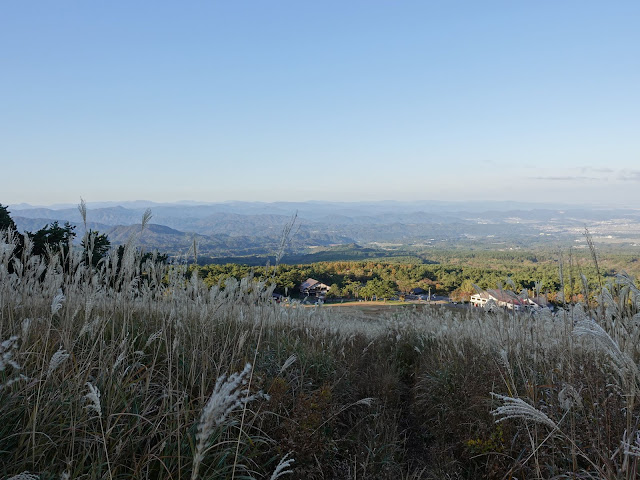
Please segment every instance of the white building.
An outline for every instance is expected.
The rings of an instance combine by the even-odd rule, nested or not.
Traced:
[[[493,301],[498,306],[513,310],[519,310],[525,307],[531,306],[529,299],[520,299],[514,292],[507,290],[487,290],[482,292],[475,294],[470,297],[470,304],[476,307],[484,307],[489,301]]]

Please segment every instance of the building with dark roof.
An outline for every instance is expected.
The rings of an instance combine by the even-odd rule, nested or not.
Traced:
[[[309,278],[300,285],[300,293],[306,296],[325,297],[330,287],[323,283],[311,278]]]

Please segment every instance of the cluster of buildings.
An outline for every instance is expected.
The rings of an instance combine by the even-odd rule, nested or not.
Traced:
[[[536,310],[550,307],[546,299],[540,296],[532,298],[525,296],[520,296],[509,290],[488,289],[475,294],[470,297],[470,305],[474,307],[483,307],[487,308],[494,306],[516,311],[518,310],[531,309]],[[330,288],[329,286],[315,279],[309,278],[301,284],[299,288],[300,293],[306,297],[314,297],[320,300],[324,300]],[[416,289],[410,293],[414,295],[427,292],[420,289]]]
[[[493,290],[489,289],[475,294],[470,297],[470,304],[475,307],[487,307],[487,305],[496,305],[497,307],[506,308],[512,310],[548,308],[548,303],[546,299],[538,296],[533,298],[525,297],[521,297],[509,290]]]

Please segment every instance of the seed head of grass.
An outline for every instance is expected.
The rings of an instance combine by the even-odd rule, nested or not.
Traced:
[[[269,480],[275,480],[286,474],[294,473],[291,469],[287,470],[291,465],[291,464],[295,462],[295,459],[289,457],[290,453],[287,453],[279,462]]]
[[[69,358],[70,354],[65,350],[60,347],[52,356],[50,360],[46,375],[48,377],[63,363]]]
[[[553,421],[545,414],[520,398],[515,398],[501,395],[491,392],[491,396],[503,402],[502,405],[491,411],[491,412],[496,419],[495,422],[498,423],[512,418],[525,420],[546,425],[554,430],[558,428],[557,424]]]
[[[0,343],[0,371],[4,371],[8,365],[17,370],[21,368],[19,364],[13,359],[14,353],[18,346],[17,344],[18,336],[11,336],[10,338]]]
[[[59,290],[57,295],[53,298],[51,305],[51,314],[54,315],[62,308],[62,303],[63,303],[65,299],[65,295],[63,294],[61,290]]]
[[[297,359],[297,355],[293,354],[287,358],[281,367],[279,374],[280,373],[281,374],[293,364]]]
[[[640,377],[640,373],[636,364],[628,355],[621,351],[619,346],[615,340],[596,322],[590,318],[586,318],[577,322],[573,330],[573,335],[577,337],[591,338],[600,349],[611,358],[612,361],[622,375],[626,372],[631,373],[636,378]]]
[[[145,344],[144,349],[148,348],[154,341],[162,337],[163,331],[164,330],[160,330],[150,335]]]
[[[85,383],[90,391],[84,397],[89,403],[84,407],[90,411],[94,411],[100,419],[102,416],[100,397],[100,392],[98,388],[93,385],[89,382]]]
[[[40,477],[38,475],[32,474],[26,471],[8,478],[7,480],[38,480]]]
[[[252,365],[248,362],[242,372],[235,373],[230,376],[222,375],[217,380],[212,393],[201,414],[196,435],[197,444],[193,462],[192,480],[197,478],[199,466],[203,459],[208,441],[216,426],[221,425],[234,410],[260,397],[269,398],[261,393],[249,395],[248,389],[242,388],[247,382],[246,378],[252,370]]]

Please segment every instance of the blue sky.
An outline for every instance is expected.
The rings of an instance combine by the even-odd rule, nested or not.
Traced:
[[[500,200],[581,202],[640,206],[640,11],[637,1],[299,1],[108,2],[44,1],[0,3],[0,158],[1,172],[0,203],[49,203],[144,199],[157,201],[292,200]]]

